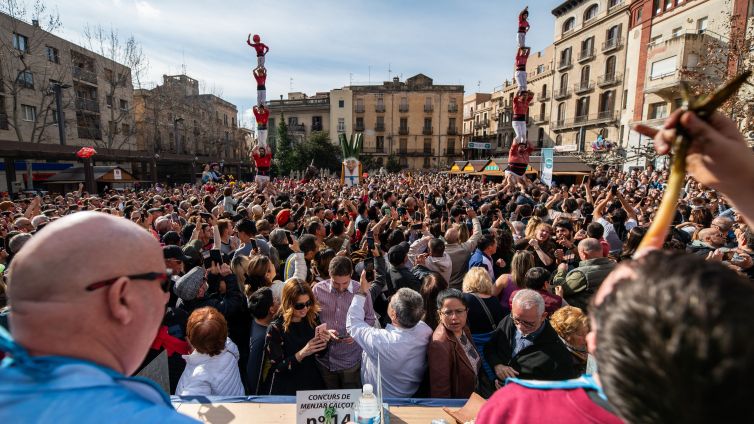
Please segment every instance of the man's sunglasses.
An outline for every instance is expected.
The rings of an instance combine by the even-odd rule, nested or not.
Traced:
[[[312,300],[310,300],[304,303],[295,303],[293,306],[295,310],[303,310],[304,308],[308,308],[314,305]]]
[[[162,273],[152,272],[148,273],[129,275],[124,276],[132,280],[158,280],[160,283],[160,287],[163,292],[168,293],[170,285],[170,278],[173,272],[169,269]],[[86,291],[92,291],[114,284],[121,276],[93,283],[85,287]]]

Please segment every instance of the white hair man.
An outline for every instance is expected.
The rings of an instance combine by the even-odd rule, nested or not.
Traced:
[[[514,294],[511,313],[501,321],[484,350],[485,358],[496,374],[496,385],[502,386],[507,378],[515,378],[541,380],[563,380],[578,377],[578,372],[574,366],[569,352],[547,320],[544,300],[540,294],[533,290],[523,289]]]

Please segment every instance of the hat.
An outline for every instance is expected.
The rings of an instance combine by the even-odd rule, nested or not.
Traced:
[[[388,259],[390,263],[394,266],[398,266],[405,262],[409,250],[409,246],[407,242],[402,242],[390,248],[388,252]]]
[[[205,280],[205,271],[203,267],[198,266],[193,268],[183,276],[179,278],[174,287],[175,294],[181,299],[185,301],[189,301],[195,299],[201,286],[202,286]]]
[[[164,259],[175,259],[186,262],[191,260],[192,258],[186,255],[180,247],[176,245],[167,245],[163,247],[163,253]]]
[[[191,263],[196,264],[201,264],[203,261],[203,257],[200,251],[196,247],[192,246],[187,246],[182,249],[184,255],[189,256]]]
[[[277,213],[276,218],[277,225],[280,227],[283,227],[289,223],[291,219],[291,210],[289,209],[284,209]]]

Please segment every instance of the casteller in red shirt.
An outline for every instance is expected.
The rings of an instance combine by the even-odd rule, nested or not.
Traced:
[[[527,143],[514,143],[509,150],[508,165],[509,170],[517,175],[522,176],[524,175],[528,167],[530,155],[533,151],[533,148]]]
[[[254,35],[253,38],[254,44],[247,38],[247,44],[255,49],[257,57],[266,55],[269,50],[269,48],[266,44],[262,43],[259,35]]]
[[[534,98],[534,94],[530,91],[526,91],[526,92],[515,95],[513,101],[513,120],[516,120],[517,117],[522,117],[525,119],[529,112],[529,106]]]
[[[525,8],[525,9],[520,12],[518,19],[519,23],[518,28],[518,32],[521,33],[525,33],[529,30],[530,26],[528,22],[528,7]]]
[[[253,106],[253,111],[257,124],[262,127],[266,127],[269,119],[269,110],[266,108],[257,106]]]
[[[622,420],[610,411],[610,406],[597,395],[596,391],[583,388],[561,389],[539,389],[529,388],[510,382],[495,393],[484,405],[476,417],[475,424],[505,423],[509,424],[540,423],[581,424],[587,423],[598,424],[623,424]]]
[[[271,167],[272,153],[266,150],[264,155],[260,155],[258,150],[255,149],[252,154],[255,164],[257,168],[258,175],[267,176],[269,175],[270,167]]]
[[[522,47],[518,49],[516,56],[515,61],[516,70],[525,71],[528,59],[531,49],[527,47]]]

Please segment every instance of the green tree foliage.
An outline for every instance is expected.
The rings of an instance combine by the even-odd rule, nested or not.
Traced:
[[[298,165],[299,161],[295,150],[288,132],[288,127],[283,116],[281,115],[280,122],[277,128],[276,143],[276,149],[273,151],[276,176],[281,177],[285,177],[289,175],[291,171],[299,169]]]
[[[400,164],[396,156],[391,155],[388,159],[385,166],[386,171],[390,173],[400,173],[403,168]]]
[[[318,168],[324,168],[334,172],[340,172],[342,159],[339,148],[332,143],[327,132],[315,132],[310,135],[308,140],[296,146],[295,149],[300,160],[299,169],[303,170],[312,163]]]

